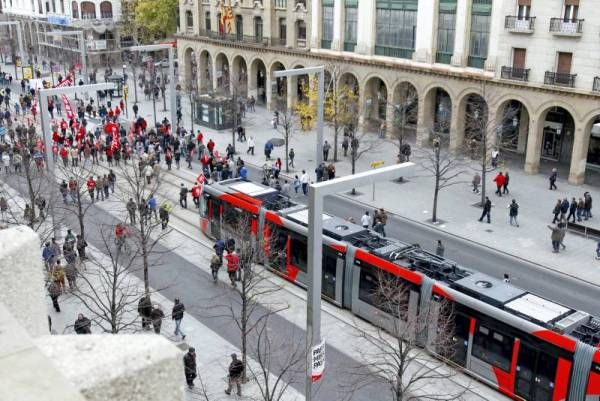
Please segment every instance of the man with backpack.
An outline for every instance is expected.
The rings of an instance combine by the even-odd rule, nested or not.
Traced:
[[[513,199],[511,203],[509,205],[508,204],[510,225],[515,225],[519,228],[518,218],[517,220],[519,206],[515,199]]]

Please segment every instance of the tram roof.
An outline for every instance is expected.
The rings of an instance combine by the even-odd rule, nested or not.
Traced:
[[[258,197],[269,194],[277,192],[274,188],[264,186],[255,184],[255,183],[243,181],[238,181],[240,182],[235,182],[228,186],[230,188],[240,193],[250,196],[254,197]]]

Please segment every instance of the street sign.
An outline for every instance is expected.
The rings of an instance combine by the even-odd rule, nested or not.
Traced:
[[[23,68],[22,66],[22,71],[23,79],[33,79],[33,67],[31,66],[24,66]]]
[[[311,376],[312,382],[316,382],[320,380],[324,372],[325,362],[325,340],[323,339],[320,343],[316,345],[312,348],[311,357]]]
[[[382,167],[385,163],[385,161],[381,161],[381,160],[379,161],[374,161],[370,163],[371,168],[377,168]]]

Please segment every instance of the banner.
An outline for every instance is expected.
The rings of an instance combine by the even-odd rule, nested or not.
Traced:
[[[234,20],[233,10],[232,6],[221,6],[220,14],[221,16],[219,23],[219,33],[232,33],[233,20]]]
[[[311,357],[311,376],[312,382],[316,382],[320,380],[324,372],[325,362],[325,341],[324,338],[321,342],[312,348]]]
[[[63,102],[66,114],[68,119],[72,119],[74,117],[74,113],[72,107],[68,98],[65,94],[61,94],[61,98]],[[68,74],[67,78],[60,82],[56,85],[57,89],[59,87],[71,86],[73,82],[72,77]]]

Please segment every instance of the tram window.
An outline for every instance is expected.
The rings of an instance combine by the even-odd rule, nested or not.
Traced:
[[[290,253],[291,259],[291,264],[299,268],[301,271],[306,272],[307,270],[307,244],[305,240],[292,237],[291,240],[291,249]]]
[[[361,268],[359,287],[359,299],[383,311],[405,320],[408,307],[409,287],[405,285],[404,281],[396,278],[387,272],[379,271],[371,271],[365,267]]]
[[[477,330],[474,335],[472,352],[473,356],[506,371],[510,371],[510,364],[512,356],[512,350],[514,339],[510,337],[495,331],[483,325],[479,325]]]
[[[209,196],[207,195],[205,195],[201,197],[200,208],[200,212],[202,217],[208,217],[208,208]]]

